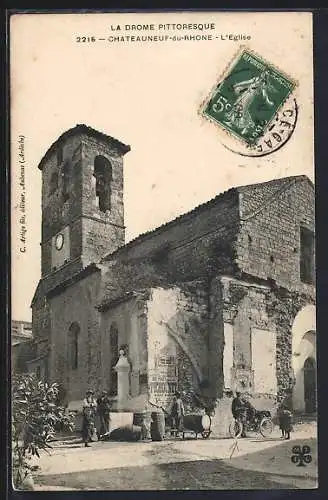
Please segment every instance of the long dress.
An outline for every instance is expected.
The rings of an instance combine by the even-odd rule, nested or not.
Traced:
[[[95,417],[97,405],[96,401],[93,399],[85,399],[83,402],[83,409],[82,436],[83,442],[87,443],[91,441],[94,432],[95,426]]]

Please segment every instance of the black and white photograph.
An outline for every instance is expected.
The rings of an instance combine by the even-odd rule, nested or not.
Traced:
[[[13,13],[10,19],[11,292],[11,472],[13,489],[25,491],[130,490],[293,490],[318,488],[315,225],[315,193],[312,12],[176,12]]]

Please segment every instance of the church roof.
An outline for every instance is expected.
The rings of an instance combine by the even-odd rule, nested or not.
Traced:
[[[49,148],[41,160],[38,167],[41,171],[44,165],[44,164],[55,150],[58,144],[64,141],[70,137],[80,134],[84,134],[90,137],[107,142],[111,142],[121,153],[123,155],[130,151],[130,146],[125,144],[114,138],[106,134],[84,124],[78,124],[74,127],[69,129],[59,136],[53,144]]]
[[[94,273],[100,271],[99,267],[94,263],[92,263],[84,268],[78,270],[72,275],[68,278],[63,280],[60,284],[54,286],[54,274],[50,274],[40,279],[33,297],[32,299],[31,308],[39,296],[53,296],[59,293],[66,288],[72,285],[76,282]]]
[[[141,234],[115,251],[104,256],[102,260],[104,262],[110,260],[124,251],[161,232],[173,226],[189,219],[197,216],[200,212],[205,211],[209,208],[220,203],[229,196],[238,195],[248,195],[253,197],[257,202],[257,206],[252,208],[252,212],[259,211],[278,195],[279,192],[284,190],[292,184],[301,180],[308,182],[314,189],[314,185],[308,177],[304,175],[296,175],[272,180],[260,183],[239,186],[231,188],[221,193],[205,203],[199,205],[190,211],[181,215],[174,219],[154,229]],[[247,218],[253,214],[248,213]],[[244,219],[246,214],[241,214]]]

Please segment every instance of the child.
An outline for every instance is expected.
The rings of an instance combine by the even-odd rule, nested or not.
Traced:
[[[282,432],[282,436],[281,437],[285,439],[290,439],[290,433],[292,430],[292,414],[285,404],[282,404],[279,409],[279,414],[278,412],[279,420],[279,428],[280,428]]]

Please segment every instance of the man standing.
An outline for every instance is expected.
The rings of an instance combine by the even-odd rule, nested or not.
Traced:
[[[292,430],[292,414],[288,408],[286,404],[282,403],[278,409],[279,427],[282,433],[281,437],[286,439],[290,439],[290,433]]]
[[[172,427],[177,430],[176,435],[183,430],[184,405],[183,404],[180,393],[176,392],[174,396],[173,403],[171,409],[171,411]]]
[[[97,400],[98,412],[100,420],[100,437],[105,435],[109,433],[110,415],[111,403],[107,391],[103,390],[105,391],[102,391],[101,395]]]
[[[232,402],[231,409],[234,419],[236,420],[242,424],[242,430],[241,437],[246,437],[245,428],[246,421],[247,419],[247,410],[245,402],[241,397],[241,396],[240,392],[236,392],[236,395]]]

